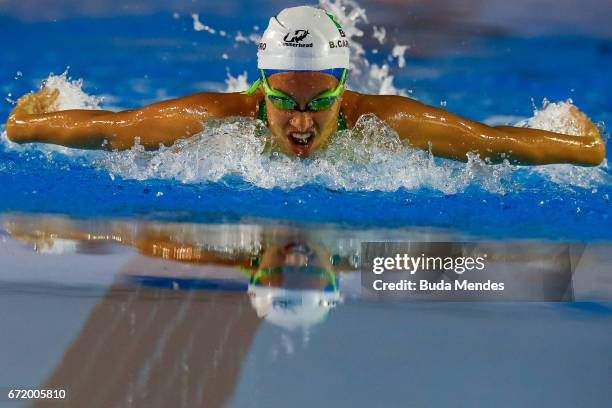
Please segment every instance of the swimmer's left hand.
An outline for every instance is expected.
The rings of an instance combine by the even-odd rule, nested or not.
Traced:
[[[606,153],[605,143],[601,136],[599,128],[594,124],[590,118],[574,106],[571,106],[569,111],[577,126],[579,134],[587,138],[591,139],[590,146],[594,150],[592,154],[593,156],[593,164],[597,164],[604,160]]]
[[[585,136],[592,138],[596,140],[601,140],[600,130],[597,127],[587,115],[582,112],[575,106],[571,106],[569,109],[570,114],[577,125],[579,134]]]

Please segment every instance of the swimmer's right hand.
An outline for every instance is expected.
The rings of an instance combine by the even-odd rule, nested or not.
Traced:
[[[58,110],[58,104],[59,90],[44,87],[41,90],[24,95],[18,99],[15,107],[10,114],[5,126],[6,133],[10,140],[19,143],[23,143],[40,141],[39,133],[36,126],[32,125],[31,117],[27,116],[53,112]]]
[[[24,95],[18,99],[17,103],[13,112],[15,113],[34,114],[40,114],[57,111],[58,105],[59,89],[51,89],[44,87],[40,91],[34,92]]]

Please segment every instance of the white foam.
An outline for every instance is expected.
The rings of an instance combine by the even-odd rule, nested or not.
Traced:
[[[540,109],[534,108],[534,113],[532,117],[519,122],[514,126],[545,130],[564,134],[580,136],[579,131],[579,127],[574,117],[570,112],[570,108],[574,106],[571,99],[564,102],[552,103],[545,98]]]
[[[191,15],[193,22],[193,29],[196,31],[205,31],[211,34],[216,34],[216,30],[209,26],[204,24],[200,21],[200,18],[198,13],[193,13]]]
[[[460,193],[470,186],[478,186],[484,190],[501,194],[522,189],[516,177],[517,170],[525,168],[508,164],[488,165],[474,155],[470,155],[466,164],[449,160],[435,160],[426,152],[403,146],[395,132],[373,115],[364,115],[352,130],[344,131],[335,135],[327,149],[318,152],[311,159],[303,160],[273,152],[267,144],[265,135],[266,129],[260,121],[246,118],[231,118],[209,121],[202,133],[190,139],[177,142],[174,146],[155,152],[147,152],[139,145],[128,151],[108,153],[96,161],[96,165],[124,178],[141,179],[157,178],[177,180],[184,183],[217,182],[228,176],[236,176],[258,187],[291,189],[308,184],[317,184],[332,189],[355,191],[395,191],[400,188],[413,189],[425,188],[448,194]],[[605,162],[600,168],[585,168],[569,165],[527,167],[528,171],[535,172],[553,182],[563,186],[592,187],[611,182]],[[557,120],[571,126],[566,120],[567,110],[554,108],[549,104],[544,109],[549,121]],[[554,125],[545,123],[539,111],[534,116],[542,127]],[[555,129],[569,132],[569,128]]]
[[[495,166],[487,165],[473,156],[467,164],[449,161],[435,162],[427,152],[403,147],[395,132],[371,114],[360,119],[354,130],[341,132],[335,135],[329,147],[308,160],[289,157],[272,151],[266,142],[265,129],[260,121],[246,118],[231,118],[209,121],[204,131],[195,137],[177,142],[174,146],[155,152],[147,152],[140,146],[121,152],[113,152],[102,156],[94,163],[112,174],[131,179],[147,179],[151,178],[174,179],[184,183],[217,182],[228,176],[237,176],[258,187],[267,188],[277,187],[289,189],[313,183],[333,189],[368,191],[374,190],[393,191],[402,188],[414,189],[423,187],[449,194],[461,192],[471,184],[477,183],[487,190],[501,193],[507,190],[507,180],[513,168],[507,164]]]
[[[72,80],[68,75],[68,71],[67,70],[60,75],[54,75],[52,72],[47,79],[43,81],[42,86],[51,89],[55,89],[59,90],[58,104],[57,107],[58,110],[78,109],[89,109],[96,110],[101,109],[100,104],[103,98],[97,96],[89,95],[82,90],[83,83],[83,79]]]
[[[249,88],[250,84],[248,82],[248,74],[246,71],[236,77],[232,76],[228,70],[227,75],[225,82],[226,86],[224,92],[240,92],[245,90]]]
[[[253,43],[257,44],[258,43],[260,38],[260,34],[256,33],[252,33],[246,36],[240,31],[238,31],[234,37],[235,42],[238,43],[247,43],[245,44]]]
[[[376,94],[388,94],[407,95],[410,91],[397,87],[394,83],[394,77],[388,64],[378,65],[369,63],[362,42],[368,22],[366,11],[353,0],[319,0],[319,6],[327,10],[335,16],[342,26],[350,43],[350,73],[347,85],[350,89],[365,93]],[[371,36],[379,42],[384,41],[386,33],[380,29],[376,29]]]
[[[398,59],[398,67],[401,68],[405,67],[406,63],[405,57],[405,53],[409,48],[409,46],[396,44],[393,48],[392,51],[392,56]]]
[[[383,44],[385,43],[386,35],[386,28],[382,27],[373,26],[373,32],[372,36],[380,43],[378,44]]]

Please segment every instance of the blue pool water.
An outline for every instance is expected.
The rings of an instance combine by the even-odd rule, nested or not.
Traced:
[[[1,135],[0,139],[0,407],[47,406],[44,401],[8,401],[2,393],[11,387],[67,390],[68,398],[55,406],[146,407],[164,406],[295,407],[329,406],[602,407],[612,398],[609,386],[612,330],[611,229],[612,171],[606,163],[592,169],[569,165],[527,167],[453,162],[395,146],[393,135],[371,117],[363,119],[363,138],[337,138],[326,152],[306,161],[262,154],[262,142],[254,137],[255,120],[234,120],[211,123],[202,134],[160,151],[93,152],[38,145],[14,145]],[[363,1],[367,22],[351,0],[326,2],[344,6],[364,35],[352,39],[366,51],[357,59],[348,86],[366,92],[403,94],[489,124],[515,123],[528,119],[541,126],[564,127],[563,104],[570,99],[606,132],[612,122],[612,31],[607,23],[612,7],[599,0],[583,0],[579,6],[543,1]],[[68,107],[96,106],[118,110],[199,91],[222,91],[244,87],[255,76],[255,45],[249,36],[260,33],[270,15],[297,1],[230,1],[158,0],[41,2],[34,0],[0,0],[0,95],[0,117],[3,123],[18,96],[38,88],[45,79],[61,88]],[[462,248],[488,252],[487,267],[474,281],[506,283],[505,292],[373,293],[359,269],[362,241],[471,242]],[[330,263],[327,271],[337,283],[337,291],[310,290],[306,284],[282,293],[250,282],[263,259],[294,265],[300,250]],[[409,45],[402,64],[394,45]],[[429,282],[454,278],[446,274],[425,276]],[[72,79],[83,78],[82,86],[58,75],[67,70]]]
[[[612,173],[607,164],[592,169],[566,165],[539,168],[456,163],[440,159],[430,160],[412,152],[376,156],[370,163],[333,164],[333,175],[325,175],[320,163],[247,160],[240,169],[222,165],[228,157],[187,146],[185,155],[82,153],[39,146],[18,147],[5,141],[0,146],[0,211],[59,213],[75,216],[130,216],[187,221],[234,222],[246,217],[361,226],[424,226],[450,229],[467,235],[587,240],[612,239],[611,203]],[[254,78],[255,47],[252,42],[236,40],[238,30],[245,36],[259,32],[278,5],[268,3],[238,15],[202,11],[199,18],[217,32],[196,31],[190,13],[162,11],[150,15],[103,17],[70,17],[57,21],[27,22],[0,16],[3,63],[0,67],[0,89],[9,101],[35,88],[52,72],[59,74],[69,68],[69,76],[84,79],[83,89],[87,94],[104,96],[102,107],[127,108],[193,92],[227,89],[226,79],[247,72],[249,78]],[[383,46],[371,37],[371,24],[360,23],[367,35],[357,40],[364,46],[368,64],[390,64],[394,87],[426,103],[444,106],[455,113],[490,123],[511,123],[530,117],[545,97],[554,103],[569,99],[603,127],[612,121],[612,81],[608,73],[612,60],[612,40],[606,37],[568,34],[524,36],[519,33],[448,33],[444,47],[418,43],[418,39],[389,33]],[[390,58],[393,42],[412,46],[406,55],[406,68],[398,68],[398,58]],[[349,85],[355,89],[369,91],[355,74]],[[0,117],[7,117],[12,105],[8,101],[0,104]],[[199,154],[220,168],[208,169]],[[392,14],[383,17],[393,22]]]

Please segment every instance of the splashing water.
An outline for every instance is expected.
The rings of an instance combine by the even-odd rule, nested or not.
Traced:
[[[540,109],[535,108],[533,117],[517,122],[514,126],[545,130],[560,133],[579,136],[579,128],[572,115],[570,110],[574,105],[571,99],[565,102],[552,103],[545,98]]]
[[[225,92],[240,92],[245,90],[249,88],[249,84],[247,80],[249,75],[245,72],[235,77],[231,75],[228,69],[227,76],[225,83],[226,83],[226,87]]]
[[[171,147],[148,153],[139,145],[127,151],[113,152],[101,156],[95,163],[99,167],[124,178],[141,180],[155,178],[179,180],[184,183],[217,182],[234,175],[258,187],[291,189],[308,184],[317,184],[334,190],[363,191],[394,191],[401,188],[412,189],[425,188],[448,194],[460,193],[470,186],[477,186],[488,192],[501,193],[521,190],[519,179],[522,167],[507,164],[488,165],[474,155],[469,155],[467,163],[436,159],[426,152],[404,147],[395,132],[373,115],[364,115],[352,130],[337,133],[332,139],[328,148],[305,160],[290,157],[266,150],[266,139],[261,136],[266,130],[261,121],[245,118],[229,118],[210,121],[203,132],[192,138],[180,141]],[[606,172],[567,165],[559,165],[546,168],[528,168],[559,184],[586,187],[607,182],[609,178]]]
[[[319,0],[320,7],[332,13],[342,25],[350,44],[350,79],[348,83],[349,88],[355,85],[355,90],[363,93],[380,94],[406,95],[410,92],[404,89],[395,87],[393,83],[394,77],[390,73],[390,66],[385,63],[381,65],[371,64],[366,56],[366,51],[360,40],[365,35],[362,27],[368,24],[366,10],[361,7],[353,0]],[[383,28],[377,28],[372,35],[380,44],[384,44],[386,33]],[[396,44],[395,52],[401,65],[405,49]]]
[[[68,69],[60,75],[55,75],[51,74],[43,83],[42,86],[52,90],[59,90],[60,92],[57,102],[57,110],[82,109],[100,110],[101,97],[86,94],[82,89],[83,83],[83,79],[73,80],[68,76]]]
[[[193,20],[193,29],[196,31],[205,31],[211,34],[216,34],[216,30],[209,26],[202,23],[200,20],[199,14],[195,13],[194,12],[191,16]]]
[[[179,141],[172,146],[150,153],[138,144],[125,152],[93,153],[53,146],[15,146],[3,138],[3,143],[13,149],[35,149],[86,158],[90,164],[114,177],[139,180],[156,179],[169,179],[187,183],[224,182],[236,177],[257,187],[290,189],[313,183],[334,190],[365,191],[395,191],[401,188],[412,190],[423,188],[446,194],[458,194],[473,186],[489,192],[501,194],[524,189],[520,182],[526,173],[536,175],[561,186],[591,187],[612,182],[605,163],[597,168],[585,168],[569,165],[544,166],[529,168],[507,164],[488,165],[474,155],[470,155],[466,163],[434,158],[429,153],[403,146],[396,133],[373,115],[364,115],[353,129],[337,133],[331,140],[328,148],[305,160],[276,153],[267,147],[264,125],[258,120],[243,118],[229,118],[208,121],[203,132],[189,139]],[[351,0],[338,1],[321,0],[319,5],[336,15],[350,40],[351,48],[351,81],[359,91],[380,94],[407,94],[406,90],[394,86],[391,65],[370,64],[365,55],[365,49],[360,40],[364,35],[363,26],[367,24],[366,11]],[[534,110],[534,116],[516,125],[576,135],[578,128],[569,112],[572,102],[549,103],[545,101],[543,108]],[[71,80],[66,72],[61,75],[49,75],[43,86],[60,90],[59,109],[100,109],[101,98],[86,94],[82,89],[83,80]],[[227,92],[247,89],[248,80],[246,72],[233,78],[228,69]],[[393,55],[401,66],[405,64],[406,45],[393,44]],[[372,35],[381,44],[387,41],[384,28],[376,28]],[[193,15],[194,29],[216,34],[210,30],[204,30],[198,16]],[[248,38],[257,39],[257,32],[246,36],[239,33],[236,44]],[[47,154],[48,161],[54,156]]]

